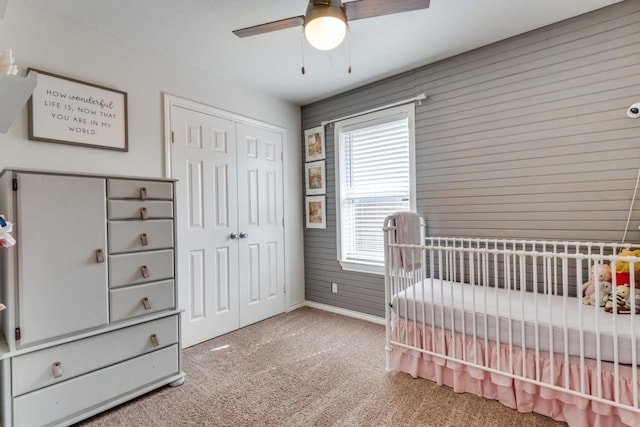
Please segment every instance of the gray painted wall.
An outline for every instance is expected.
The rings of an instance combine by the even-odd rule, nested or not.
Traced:
[[[503,41],[302,107],[302,129],[318,126],[320,122],[426,93],[430,97],[416,108],[417,209],[428,221],[428,235],[525,238],[564,240],[621,241],[640,163],[640,120],[627,119],[625,111],[632,103],[640,101],[640,0],[629,0],[610,7]],[[384,292],[382,276],[342,271],[336,259],[335,184],[333,127],[325,128],[327,149],[327,230],[305,229],[305,299],[383,317]],[[640,242],[640,209],[634,209],[627,241]],[[331,294],[331,282],[339,283],[339,293]]]

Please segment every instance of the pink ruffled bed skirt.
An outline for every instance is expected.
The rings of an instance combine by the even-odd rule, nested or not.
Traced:
[[[640,414],[633,411],[617,408],[606,404],[575,396],[497,374],[487,372],[483,370],[394,345],[391,356],[392,369],[452,387],[455,392],[467,392],[498,401],[507,406],[522,412],[537,412],[576,427],[592,426],[597,427],[630,426],[640,426]],[[485,340],[467,336],[463,339],[461,334],[444,331],[444,348],[442,342],[442,329],[421,326],[396,318],[393,325],[392,340],[459,359],[463,357],[463,340],[468,362],[472,361],[475,350],[477,364],[508,372],[510,352],[513,360],[514,374],[536,379],[536,351],[527,349],[523,353],[520,347],[514,347],[511,353],[508,345],[488,341],[488,360],[485,360]],[[571,356],[567,367],[563,357],[550,358],[548,353],[540,352],[539,366],[540,372],[540,381],[564,387],[566,369],[569,369],[569,389],[580,391],[580,359]],[[620,365],[618,379],[621,403],[633,405],[633,390],[632,367]],[[612,363],[602,362],[602,398],[614,401],[614,385],[616,381]],[[597,396],[597,368],[594,360],[585,360],[585,393]],[[432,334],[435,334],[435,349],[432,345]],[[555,368],[551,379],[551,363]],[[500,369],[498,363],[500,357]]]

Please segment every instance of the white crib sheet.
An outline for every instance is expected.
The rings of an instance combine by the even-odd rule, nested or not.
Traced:
[[[618,362],[632,365],[632,323],[635,327],[637,356],[635,361],[640,363],[640,315],[618,314],[607,313],[600,307],[581,305],[581,298],[553,296],[501,289],[486,288],[486,301],[484,287],[429,278],[408,288],[392,298],[392,311],[403,319],[415,320],[417,324],[443,327],[449,330],[453,329],[472,337],[474,329],[478,338],[508,343],[511,334],[513,346],[522,347],[522,330],[524,326],[525,348],[535,348],[537,323],[538,327],[539,350],[564,354],[566,324],[568,354],[580,357],[580,323],[582,327],[584,347],[584,358],[597,359],[597,335],[600,336],[600,360],[614,362],[614,327],[618,337]],[[499,318],[499,327],[495,326]],[[553,340],[548,339],[552,334]]]

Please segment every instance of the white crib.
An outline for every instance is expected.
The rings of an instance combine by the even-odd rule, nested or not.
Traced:
[[[453,387],[456,392],[468,392],[496,400],[522,412],[538,412],[574,426],[640,426],[638,362],[640,355],[640,313],[640,290],[631,285],[629,300],[631,314],[607,312],[601,307],[582,304],[581,286],[588,278],[588,266],[597,263],[609,263],[613,271],[613,289],[617,294],[615,261],[629,262],[631,283],[636,283],[634,267],[640,258],[617,256],[620,250],[629,246],[612,243],[570,242],[424,237],[424,225],[420,245],[397,244],[393,217],[388,217],[384,223],[385,241],[386,348],[388,370],[397,370]],[[408,271],[402,268],[402,257],[406,265],[417,264],[418,268]]]

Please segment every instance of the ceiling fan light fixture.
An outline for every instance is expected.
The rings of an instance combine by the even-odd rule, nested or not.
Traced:
[[[347,26],[347,18],[342,5],[342,1],[311,1],[307,10],[304,23],[304,30],[305,36],[310,44],[315,48],[321,50],[330,50],[340,45],[346,36]]]

